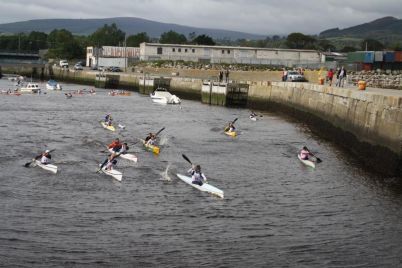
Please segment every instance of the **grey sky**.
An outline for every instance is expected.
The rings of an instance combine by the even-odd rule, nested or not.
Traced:
[[[371,21],[386,16],[393,16],[398,18],[402,12],[402,0],[306,0],[302,1],[290,0],[120,0],[116,1],[82,0],[0,0],[0,23],[6,23],[34,19],[57,18],[98,18],[121,17],[136,17],[163,22],[206,28],[216,28],[268,35],[277,34],[287,34],[293,32],[300,32],[308,34],[315,34],[327,29],[336,27],[343,28]]]

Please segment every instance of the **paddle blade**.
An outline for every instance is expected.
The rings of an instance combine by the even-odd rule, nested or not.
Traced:
[[[322,161],[320,158],[316,157],[317,163],[321,163]]]
[[[235,118],[232,122],[233,123],[235,123],[238,119],[239,118]]]
[[[163,128],[158,131],[155,135],[156,136],[162,132],[165,128],[164,126]]]
[[[30,167],[30,166],[32,162],[32,161],[25,163],[24,166],[25,167],[27,168]]]
[[[182,154],[182,156],[185,160],[191,164],[192,164],[192,163],[188,157],[186,155]]]

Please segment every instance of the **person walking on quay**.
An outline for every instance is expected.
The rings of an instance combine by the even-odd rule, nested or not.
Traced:
[[[344,87],[344,81],[346,78],[346,71],[343,66],[342,66],[340,70],[338,71],[337,76],[337,86],[340,87]]]
[[[287,77],[288,73],[286,69],[287,68],[283,68],[282,77],[282,81],[285,82],[287,81]]]
[[[334,73],[332,68],[328,71],[327,75],[327,79],[330,87],[331,85],[332,87],[332,84]]]
[[[225,73],[225,78],[226,82],[229,82],[229,69],[227,69]]]
[[[219,82],[222,82],[223,78],[223,71],[220,71],[219,74]]]

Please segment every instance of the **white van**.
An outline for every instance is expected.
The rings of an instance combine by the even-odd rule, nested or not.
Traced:
[[[61,68],[68,68],[69,66],[68,61],[66,60],[60,60],[59,65]]]

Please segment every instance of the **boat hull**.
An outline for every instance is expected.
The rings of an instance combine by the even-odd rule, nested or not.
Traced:
[[[111,170],[106,170],[106,167],[104,167],[100,170],[105,174],[111,176],[118,181],[122,181],[122,176],[123,176],[121,172],[118,171],[113,169]]]
[[[39,160],[35,160],[36,166],[38,166],[45,170],[49,171],[55,174],[57,173],[58,169],[58,167],[54,165],[50,164],[46,164],[46,165],[41,163]]]
[[[224,197],[224,192],[221,190],[207,183],[205,183],[201,186],[192,183],[192,178],[190,177],[179,174],[177,174],[177,177],[181,180],[195,188],[201,191],[210,193],[223,199]]]
[[[113,126],[108,126],[105,122],[101,122],[101,125],[106,129],[114,132],[115,131],[115,127]]]
[[[307,166],[312,167],[310,168],[315,168],[315,163],[313,161],[307,160],[303,160],[300,155],[299,153],[298,156],[298,157],[301,162]]]

